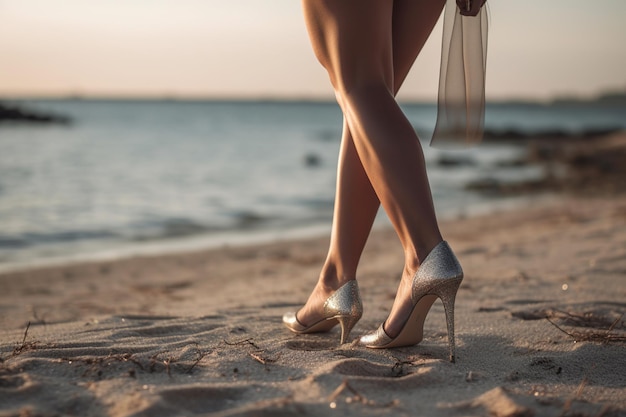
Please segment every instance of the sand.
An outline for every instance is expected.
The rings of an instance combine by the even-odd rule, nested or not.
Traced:
[[[385,350],[370,350],[353,343],[339,345],[339,329],[316,335],[293,335],[281,325],[281,314],[302,305],[314,285],[328,244],[325,237],[102,262],[86,262],[0,274],[0,416],[335,416],[489,416],[626,416],[626,194],[605,194],[592,196],[568,195],[495,213],[442,222],[442,231],[462,262],[466,276],[457,297],[457,363],[448,362],[445,323],[441,302],[436,301],[425,323],[425,339],[417,346]],[[351,334],[353,340],[378,326],[391,306],[402,267],[402,252],[392,230],[375,230],[365,251],[358,275],[366,313]]]

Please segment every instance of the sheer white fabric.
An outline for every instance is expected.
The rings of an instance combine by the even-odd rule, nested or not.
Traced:
[[[438,100],[437,122],[430,145],[434,147],[465,147],[477,144],[482,140],[484,127],[485,95],[485,83],[488,24],[486,5],[482,7],[478,16],[462,16],[454,0],[448,0],[445,9]]]

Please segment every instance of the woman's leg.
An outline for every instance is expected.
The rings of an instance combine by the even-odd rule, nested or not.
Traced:
[[[323,304],[330,295],[348,281],[356,278],[356,271],[358,263],[379,207],[379,201],[368,179],[354,146],[353,139],[345,120],[338,162],[335,203],[329,250],[317,283],[307,302],[297,314],[298,321],[305,326],[315,323],[323,317]]]
[[[321,305],[327,296],[349,279],[354,279],[358,262],[378,207],[378,199],[357,153],[356,146],[348,127],[345,123],[338,169],[337,193],[331,242],[329,253],[318,283],[305,307],[299,313],[299,320],[305,324],[316,321],[321,314]],[[413,0],[396,1],[391,11],[387,11],[387,20],[391,14],[392,43],[391,47],[393,80],[392,90],[395,95],[404,80],[417,55],[423,46],[441,12],[444,0],[429,2],[421,2]],[[315,35],[324,34],[324,15],[333,11],[325,5],[313,5],[305,1],[304,5],[311,30],[312,42],[322,62],[328,61],[327,53],[331,51],[325,44],[321,47],[326,51],[320,51],[320,38]],[[332,78],[336,78],[333,69],[327,67]],[[338,98],[340,102],[345,101],[338,90]],[[330,20],[340,25],[340,18]],[[389,86],[388,79],[383,85]],[[429,190],[426,200],[430,200]],[[388,321],[393,325],[393,317]],[[355,7],[353,3],[347,7]],[[417,139],[413,132],[413,140]],[[386,328],[392,334],[392,329]]]

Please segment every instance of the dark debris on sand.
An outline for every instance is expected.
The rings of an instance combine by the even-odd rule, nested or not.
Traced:
[[[623,320],[623,313],[616,317],[609,312],[583,311],[585,312],[571,311],[566,311],[558,309],[544,309],[536,311],[527,311],[513,312],[511,316],[524,320],[532,320],[545,319],[560,331],[574,339],[577,342],[587,341],[591,342],[608,343],[626,343],[626,334],[624,330],[626,326]],[[584,328],[584,330],[575,329],[576,327],[580,328]]]
[[[515,182],[502,182],[491,178],[479,180],[467,185],[467,189],[489,194],[516,195],[523,193],[551,192],[589,196],[624,194],[626,190],[626,133],[613,130],[605,130],[573,135],[559,135],[548,133],[541,133],[518,142],[526,148],[525,157],[515,163],[520,166],[540,166],[544,175],[538,179]]]

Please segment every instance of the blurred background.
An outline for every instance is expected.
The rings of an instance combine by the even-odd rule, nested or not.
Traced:
[[[204,247],[329,231],[334,194],[335,169],[342,119],[325,74],[311,52],[298,1],[292,0],[105,0],[0,0],[0,269],[53,260]],[[491,21],[488,58],[486,140],[478,149],[442,152],[426,147],[435,124],[442,22],[438,24],[398,98],[423,142],[435,201],[441,217],[463,216],[560,196],[564,193],[610,193],[619,189],[626,158],[617,138],[626,127],[626,2],[620,0],[582,1],[576,0],[489,1]]]

